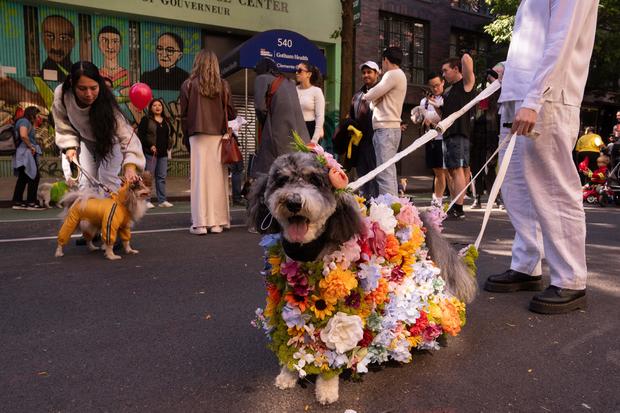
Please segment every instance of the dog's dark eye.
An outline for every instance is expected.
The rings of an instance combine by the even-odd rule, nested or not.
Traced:
[[[317,187],[319,187],[323,186],[324,182],[321,176],[320,176],[316,174],[311,174],[307,177],[307,181],[313,185]]]
[[[281,176],[276,176],[274,180],[274,184],[276,187],[280,187],[284,186],[287,182],[288,180],[287,176],[279,175]]]

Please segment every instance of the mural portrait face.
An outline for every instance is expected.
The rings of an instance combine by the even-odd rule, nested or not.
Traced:
[[[115,60],[119,54],[121,49],[121,37],[119,32],[114,28],[109,26],[101,30],[98,36],[98,46],[102,54],[106,60]]]
[[[61,16],[53,15],[45,18],[42,24],[43,39],[44,47],[48,54],[48,57],[53,61],[59,63],[68,58],[75,44],[75,32],[73,24],[68,20]]]
[[[176,39],[172,34],[166,34],[160,36],[157,42],[156,51],[157,58],[160,66],[164,68],[169,68],[175,66],[178,61],[183,57],[183,48],[182,39],[176,35]]]

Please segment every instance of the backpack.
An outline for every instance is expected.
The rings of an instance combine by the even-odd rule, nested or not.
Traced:
[[[16,132],[14,124],[8,124],[0,127],[0,156],[12,156],[16,153],[16,149],[19,144],[19,141]]]

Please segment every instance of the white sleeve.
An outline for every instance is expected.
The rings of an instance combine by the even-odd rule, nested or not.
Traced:
[[[54,121],[55,135],[55,144],[62,150],[74,147],[76,148],[80,146],[80,138],[78,132],[74,129],[69,120],[66,107],[62,100],[62,83],[55,88],[52,108],[52,113]]]
[[[318,142],[319,139],[323,137],[324,132],[323,131],[325,115],[325,99],[322,92],[320,88],[316,87],[315,94],[314,93],[315,101],[314,107],[315,109],[315,130],[312,139],[313,142]]]
[[[369,89],[367,93],[363,95],[362,99],[368,101],[376,101],[387,93],[394,88],[394,84],[395,82],[392,78],[388,70],[383,76],[380,82],[376,85],[370,89]]]
[[[122,165],[132,164],[135,165],[138,170],[144,170],[145,166],[145,157],[142,150],[142,146],[138,137],[131,126],[127,122],[125,118],[119,113],[117,116],[117,135],[123,157]]]
[[[542,105],[544,90],[550,76],[566,58],[566,54],[571,53],[579,35],[575,30],[574,26],[581,27],[583,22],[587,17],[592,8],[592,2],[581,0],[548,0],[550,9],[549,22],[547,29],[544,52],[524,100],[522,106],[538,112]]]

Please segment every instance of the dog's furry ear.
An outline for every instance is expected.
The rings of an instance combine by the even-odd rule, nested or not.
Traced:
[[[478,287],[475,275],[472,275],[469,269],[463,260],[449,242],[439,233],[438,229],[431,224],[431,221],[424,212],[420,216],[426,229],[426,244],[429,250],[431,260],[438,266],[441,271],[441,276],[446,283],[447,289],[458,298],[466,303],[470,303],[476,296]]]
[[[347,193],[336,194],[337,205],[336,210],[328,220],[326,232],[330,241],[338,244],[342,244],[352,238],[354,235],[362,233],[364,229],[364,224],[358,203],[353,196]]]
[[[265,202],[265,193],[268,181],[268,175],[262,175],[251,184],[248,196],[248,225],[254,227],[260,234],[273,233],[277,233],[281,230],[280,226],[276,220],[271,214]]]

